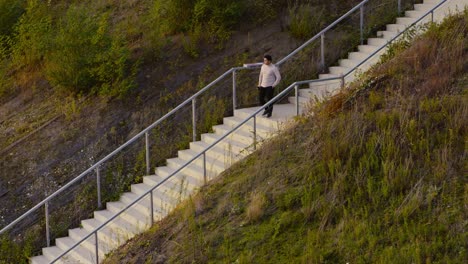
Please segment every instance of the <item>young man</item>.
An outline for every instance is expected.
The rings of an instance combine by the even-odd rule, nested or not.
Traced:
[[[266,102],[270,101],[273,97],[274,91],[274,87],[281,81],[281,76],[278,69],[272,62],[272,57],[269,55],[264,55],[264,64],[262,65],[259,77],[258,88],[259,93],[258,97],[260,105],[264,105]],[[273,109],[273,104],[267,107],[263,113],[264,116],[271,117]]]

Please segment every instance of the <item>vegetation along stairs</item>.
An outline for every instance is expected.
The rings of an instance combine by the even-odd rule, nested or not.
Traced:
[[[309,81],[310,85],[308,89],[300,89],[296,97],[289,97],[289,104],[275,104],[273,116],[268,118],[257,115],[263,110],[258,107],[234,110],[234,116],[224,118],[222,125],[213,126],[213,133],[202,134],[200,141],[190,142],[190,148],[178,151],[178,158],[167,159],[167,166],[157,168],[154,175],[145,176],[142,183],[131,185],[131,191],[123,194],[119,201],[106,203],[106,210],[94,211],[94,218],[81,221],[81,227],[69,230],[69,236],[56,239],[55,246],[43,248],[42,255],[31,258],[31,263],[96,263],[103,259],[107,253],[135,235],[148,229],[153,222],[163,218],[183,200],[209,180],[214,178],[237,161],[252,152],[263,140],[272,136],[289,120],[304,109],[305,104],[315,99],[322,100],[338,91],[343,84],[354,80],[356,71],[364,71],[379,60],[379,56],[385,51],[385,46],[406,28],[425,15],[427,16],[419,22],[441,19],[449,8],[454,9],[454,3],[460,7],[467,5],[466,0],[449,0],[445,1],[425,0],[423,4],[415,4],[415,10],[405,12],[406,16],[397,18],[396,23],[387,25],[385,31],[379,31],[376,37],[367,39],[367,45],[360,45],[357,52],[350,52],[348,58],[339,61],[339,66],[329,68],[329,73],[319,75],[319,81]],[[439,7],[431,15],[427,15],[434,7]],[[217,145],[211,146],[218,141]],[[231,130],[238,127],[235,131]]]

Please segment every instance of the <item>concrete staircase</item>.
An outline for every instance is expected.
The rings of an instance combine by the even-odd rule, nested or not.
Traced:
[[[154,221],[160,220],[173,210],[181,202],[203,185],[205,181],[212,179],[254,150],[253,119],[244,125],[206,153],[206,176],[203,164],[203,156],[196,160],[159,187],[153,193],[153,209]],[[81,227],[69,230],[69,237],[55,239],[55,246],[42,249],[43,255],[31,258],[32,264],[49,263],[66,250],[137,199],[143,194],[160,182],[202,151],[253,113],[259,108],[247,108],[234,111],[234,116],[224,118],[222,125],[213,126],[214,133],[208,133],[201,135],[201,141],[190,143],[190,148],[178,151],[178,158],[167,159],[167,166],[159,167],[155,170],[155,174],[143,177],[143,183],[131,185],[131,192],[124,193],[118,202],[108,202],[105,210],[94,212],[94,218],[81,221]],[[128,209],[98,232],[97,238],[93,235],[58,261],[57,263],[96,263],[96,241],[98,241],[99,260],[104,259],[106,254],[137,234],[147,230],[151,224],[151,209],[148,195]],[[338,77],[346,73],[379,48],[387,44],[390,39],[438,3],[438,0],[425,0],[423,4],[415,4],[415,11],[405,11],[405,17],[397,18],[396,23],[387,25],[385,31],[379,31],[375,38],[369,38],[366,45],[358,45],[358,51],[349,53],[349,57],[339,61],[339,66],[329,68],[329,74],[320,74],[319,79]],[[295,114],[296,109],[294,97],[289,97],[290,104],[278,104],[274,106],[273,116],[269,118],[257,116],[256,131],[259,144],[264,140],[275,135]],[[311,84],[308,89],[301,89],[299,94],[300,110],[304,109],[304,105],[310,102],[312,98],[323,100],[339,91],[342,82],[334,80]],[[378,61],[385,48],[359,67],[359,71],[364,71]],[[355,78],[354,73],[345,78],[347,83]]]
[[[442,0],[424,0],[423,3],[414,5],[414,10],[406,11],[404,17],[398,17],[395,24],[386,24],[386,30],[377,32],[377,36],[372,38],[367,39],[367,44],[358,46],[356,52],[349,52],[348,58],[339,60],[339,66],[329,67],[329,74],[319,74],[319,79],[337,78],[348,72],[380,48],[387,45],[389,41],[437,5]],[[321,100],[333,95],[338,92],[341,85],[341,80],[331,80],[318,83],[311,83],[309,89],[304,89],[300,90],[300,95],[299,102],[304,103],[309,102],[311,97]],[[450,13],[463,10],[463,6],[468,6],[468,0],[449,0],[434,12],[434,21],[440,21]],[[386,52],[387,48],[385,47],[346,77],[345,80],[346,83],[352,82],[356,76],[356,72],[364,72],[377,62],[379,61],[380,56]],[[425,23],[431,21],[431,16],[428,16],[419,23]],[[292,96],[289,100],[293,104],[295,100]]]

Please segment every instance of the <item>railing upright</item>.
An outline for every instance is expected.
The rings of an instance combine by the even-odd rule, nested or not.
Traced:
[[[99,250],[98,237],[98,233],[99,232],[95,231],[95,252],[96,264],[99,263]]]
[[[296,116],[299,116],[299,86],[297,85],[295,85],[295,94],[296,110]]]
[[[232,75],[232,82],[233,96],[232,101],[233,99],[233,114],[235,110],[236,110],[237,106],[237,95],[236,75],[236,70],[233,70]]]
[[[98,207],[98,208],[102,208],[101,191],[101,183],[100,170],[100,166],[97,166],[95,170],[96,172],[97,195]]]
[[[194,143],[197,139],[197,132],[196,115],[196,97],[192,99],[192,132],[193,136],[192,137]]]
[[[45,218],[46,238],[47,247],[50,247],[50,231],[49,214],[49,202],[46,202],[45,205]]]
[[[145,149],[146,171],[146,175],[150,175],[150,170],[151,166],[150,161],[150,154],[149,137],[149,132],[146,132],[145,135]]]
[[[325,69],[325,33],[323,33],[319,36],[321,37],[321,43],[320,41],[321,45],[321,71],[324,71]]]
[[[362,46],[364,43],[364,29],[363,31],[364,25],[364,6],[363,4],[360,8],[360,42]]]

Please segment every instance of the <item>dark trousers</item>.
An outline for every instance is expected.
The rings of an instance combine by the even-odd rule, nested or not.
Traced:
[[[259,91],[258,96],[259,101],[260,105],[263,105],[269,101],[273,98],[274,90],[275,89],[271,86],[267,87],[259,87],[258,90]],[[271,105],[265,108],[265,112],[269,113],[271,114],[273,110],[273,104],[271,104]]]

